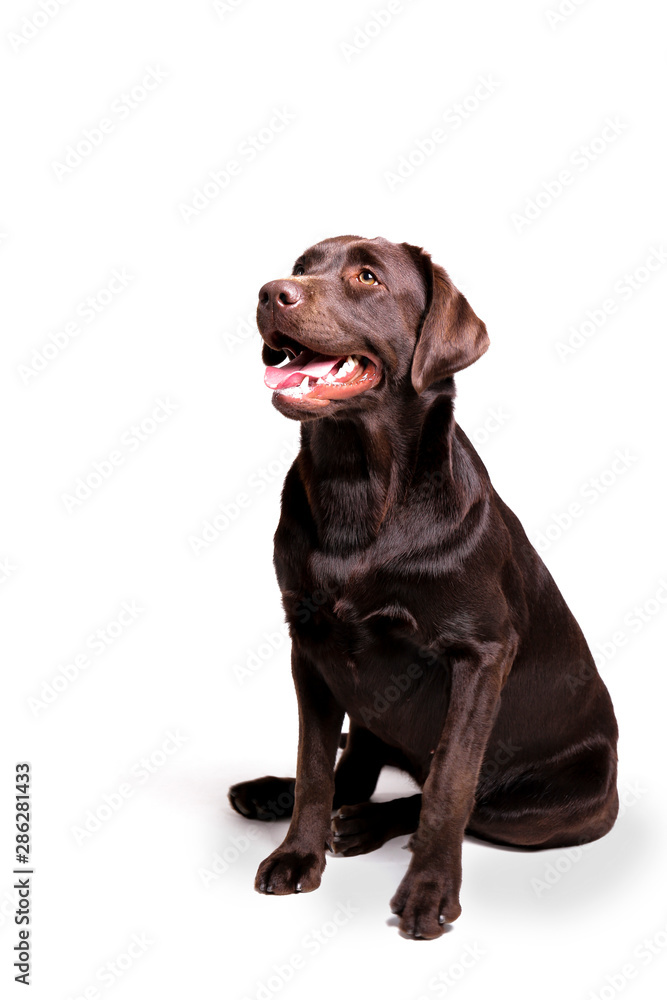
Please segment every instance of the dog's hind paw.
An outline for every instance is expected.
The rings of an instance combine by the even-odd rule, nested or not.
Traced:
[[[270,821],[282,818],[289,818],[293,812],[295,779],[267,776],[262,778],[235,784],[229,789],[228,799],[235,811],[247,818],[265,821]]]

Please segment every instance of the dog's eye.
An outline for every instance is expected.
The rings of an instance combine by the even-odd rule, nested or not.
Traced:
[[[303,276],[305,273],[305,269],[303,265],[296,265],[292,271],[293,276]]]
[[[374,274],[369,270],[365,268],[358,276],[358,280],[365,284],[369,285],[378,284],[377,280]]]

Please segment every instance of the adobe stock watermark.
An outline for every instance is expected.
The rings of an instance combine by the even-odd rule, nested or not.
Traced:
[[[623,274],[612,286],[612,293],[595,306],[586,310],[584,319],[568,327],[568,337],[555,343],[555,350],[561,361],[567,362],[605,326],[610,317],[618,313],[622,305],[631,300],[653,277],[667,263],[667,251],[662,245],[658,247],[651,247],[641,263]]]
[[[100,802],[95,806],[87,810],[81,822],[70,827],[70,832],[76,844],[80,847],[86,843],[110,821],[136,793],[141,788],[147,784],[189,740],[189,736],[181,734],[179,730],[167,732],[160,745],[131,766],[128,777],[110,792],[105,792]]]
[[[32,347],[30,358],[17,366],[17,371],[24,385],[28,385],[43,372],[68,349],[73,341],[89,326],[104,313],[134,280],[135,276],[126,267],[114,268],[102,286],[79,301],[73,311],[73,318],[48,335],[47,340],[38,347]]]
[[[636,464],[639,458],[626,448],[618,448],[610,463],[600,472],[586,480],[578,490],[577,498],[570,501],[564,510],[551,515],[549,522],[540,530],[535,533],[532,540],[538,552],[543,554],[571,528],[575,522],[581,519],[589,509],[602,499]]]
[[[14,577],[17,571],[17,566],[14,564],[9,556],[0,557],[0,587],[1,587]]]
[[[306,967],[310,959],[320,954],[322,950],[340,931],[360,910],[349,900],[344,903],[339,903],[330,918],[318,927],[313,927],[302,937],[298,947],[291,955],[282,962],[273,964],[268,976],[256,982],[252,993],[245,993],[242,1000],[269,1000],[293,980],[297,973]]]
[[[495,746],[492,755],[485,754],[480,770],[478,780],[478,786],[481,781],[493,781],[504,767],[511,762],[522,749],[520,745],[514,745],[511,741],[503,740],[499,740]]]
[[[232,835],[224,848],[214,853],[208,867],[199,867],[197,873],[202,885],[207,890],[225,874],[235,862],[241,858],[261,836],[261,832],[259,826],[248,825],[245,834],[237,837]],[[293,804],[293,797],[290,797],[290,809]]]
[[[239,684],[243,684],[251,677],[255,676],[259,670],[263,668],[276,652],[285,647],[289,647],[290,639],[288,623],[283,623],[277,627],[262,634],[262,640],[256,647],[247,649],[242,662],[237,662],[232,665],[232,670]]]
[[[298,619],[299,623],[304,625],[309,623],[313,617],[318,615],[322,608],[329,602],[334,603],[333,599],[338,597],[341,591],[341,584],[331,584],[323,581],[321,587],[317,589],[308,595],[301,595],[297,600],[290,604],[289,612]]]
[[[217,169],[210,170],[205,180],[193,190],[189,201],[179,202],[178,210],[182,220],[187,224],[202,214],[222,193],[228,189],[234,179],[239,176],[264,152],[273,144],[277,137],[283,133],[297,118],[296,114],[285,107],[274,108],[272,114],[267,123],[256,132],[249,135],[238,145],[235,156],[229,159]]]
[[[568,158],[567,165],[561,168],[556,175],[542,182],[536,194],[526,200],[522,210],[511,213],[510,220],[517,234],[521,234],[530,227],[558,200],[576,183],[577,179],[588,171],[617,141],[630,127],[617,116],[605,118],[603,126],[594,136],[574,149]]]
[[[40,0],[31,13],[23,17],[19,25],[7,34],[7,39],[13,51],[17,53],[22,50],[44,30],[71,0]]]
[[[291,640],[288,622],[283,622],[275,627],[262,633],[261,640],[256,646],[247,648],[241,659],[232,664],[232,671],[239,684],[242,685],[266,666],[276,653],[284,648],[289,649]],[[338,586],[327,589],[317,590],[313,594],[302,596],[293,611],[301,624],[307,624],[313,614],[320,610],[323,605],[334,598],[339,592]],[[434,654],[424,652],[424,656],[431,656]],[[407,678],[412,681],[418,675]],[[381,696],[381,691],[375,693]]]
[[[212,8],[221,20],[228,14],[234,12],[245,4],[246,0],[212,0]]]
[[[117,131],[118,125],[127,120],[164,82],[168,78],[168,74],[158,66],[148,66],[145,70],[139,82],[117,96],[112,102],[107,113],[91,126],[84,128],[80,136],[67,146],[61,159],[52,161],[51,167],[56,178],[60,181],[69,176],[99,148],[105,143],[109,136]]]
[[[271,629],[263,631],[259,642],[255,646],[247,648],[244,655],[232,665],[232,671],[239,685],[243,685],[265,667],[275,654],[283,649],[290,649],[291,638],[289,624],[285,621]],[[289,610],[302,624],[306,624],[327,602],[332,602],[339,592],[339,587],[335,586],[320,590],[308,595],[302,595]]]
[[[604,975],[604,984],[595,990],[588,993],[587,1000],[613,1000],[623,992],[627,986],[639,977],[644,970],[654,962],[656,958],[663,956],[667,950],[667,923],[656,931],[651,933],[635,946],[628,960],[614,972]]]
[[[497,405],[489,408],[482,422],[469,432],[469,436],[476,445],[485,445],[500,430],[509,422],[511,416],[503,405]],[[413,487],[415,493],[424,499],[431,497],[446,488],[451,479],[451,470],[447,461],[438,469],[426,471],[414,482]]]
[[[220,335],[221,342],[229,353],[233,354],[240,348],[252,342],[259,350],[263,343],[257,325],[257,301],[244,315],[237,317],[234,326],[223,329]],[[291,264],[287,264],[285,273],[290,274],[292,269]]]
[[[572,846],[561,850],[555,860],[546,863],[541,878],[531,877],[530,884],[536,896],[540,898],[560,882],[585,855],[587,851],[593,849],[599,844],[598,840],[584,843],[578,846]],[[626,811],[643,798],[647,791],[639,782],[635,781],[619,789],[619,810],[616,823],[625,815]]]
[[[416,661],[406,667],[403,671],[390,675],[387,685],[382,689],[374,692],[371,707],[361,706],[360,714],[366,726],[382,716],[406,694],[414,691],[413,683],[424,675],[424,666]],[[424,647],[418,649],[417,654],[428,665],[432,665],[437,662],[439,656],[432,650]]]
[[[66,662],[61,664],[52,675],[41,683],[39,691],[27,698],[27,706],[36,718],[63,695],[95,661],[112,647],[134,624],[144,613],[144,608],[134,600],[126,600],[121,603],[119,609],[112,618],[86,635],[83,641],[83,649],[76,653]]]
[[[356,25],[348,39],[339,43],[339,49],[346,63],[351,63],[353,59],[367,50],[369,46],[391,26],[395,23],[396,18],[413,4],[416,0],[389,0],[384,6],[378,9],[373,9],[364,21]]]
[[[470,436],[474,443],[478,445],[484,445],[500,430],[510,421],[511,415],[502,403],[489,408],[483,420],[470,432]]]
[[[467,945],[459,955],[457,960],[428,980],[427,986],[429,993],[420,995],[416,1000],[430,1000],[434,997],[445,997],[459,984],[487,953],[485,948],[478,941]]]
[[[240,519],[242,513],[250,508],[255,500],[264,493],[277,480],[282,481],[300,448],[300,443],[296,440],[285,443],[276,457],[257,469],[248,477],[244,489],[240,490],[231,498],[219,504],[217,510],[201,522],[197,532],[188,536],[188,542],[193,553],[198,556],[221,538],[226,530]]]
[[[479,77],[475,86],[459,101],[446,109],[440,117],[441,124],[437,125],[425,136],[416,140],[410,150],[399,156],[392,170],[385,170],[383,176],[390,191],[394,191],[409,179],[457,132],[461,129],[500,88],[500,82],[488,73]]]
[[[130,972],[137,962],[141,960],[155,942],[150,938],[147,932],[133,933],[124,948],[111,959],[100,965],[95,972],[94,982],[76,992],[68,995],[67,1000],[99,1000],[103,996],[103,992],[113,987]]]
[[[547,22],[551,28],[556,28],[565,22],[579,9],[588,1],[586,0],[561,0],[558,4],[545,12]]]
[[[289,624],[285,621],[275,627],[262,633],[261,640],[257,645],[247,648],[244,656],[232,664],[232,671],[239,685],[244,684],[266,666],[276,653],[284,649],[289,650],[291,641]],[[308,595],[302,595],[290,610],[301,624],[305,624],[328,602],[332,602],[339,592],[338,586],[320,590]]]
[[[256,342],[259,347],[261,341],[256,320],[256,313],[257,311],[256,306],[243,317],[238,318],[233,331],[229,330],[224,330],[221,335],[221,340],[224,345],[230,354],[235,353],[238,348],[252,341]]]
[[[14,926],[14,919],[16,907],[16,890],[12,888],[6,890],[0,899],[0,931],[7,924]]]
[[[626,612],[622,620],[623,627],[615,630],[607,639],[597,641],[590,647],[597,670],[605,666],[638,634],[667,608],[667,577],[662,577],[651,595],[640,603],[636,604]],[[568,674],[567,681],[573,693],[593,678],[595,672],[589,663],[582,661],[576,674]]]
[[[100,489],[130,457],[143,448],[161,426],[179,409],[179,405],[167,397],[163,398],[156,397],[149,413],[122,432],[117,445],[105,456],[96,460],[88,471],[77,477],[70,491],[61,493],[61,500],[69,516],[76,511]]]

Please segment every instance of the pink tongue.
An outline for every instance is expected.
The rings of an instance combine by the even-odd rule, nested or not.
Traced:
[[[279,367],[267,367],[264,379],[266,385],[271,388],[276,389],[288,388],[300,384],[305,376],[316,378],[326,376],[343,358],[320,354],[316,354],[307,348],[298,356],[286,365]]]

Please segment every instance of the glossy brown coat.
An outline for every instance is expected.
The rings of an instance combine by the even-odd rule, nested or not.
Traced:
[[[487,330],[443,270],[416,246],[342,236],[314,246],[297,261],[294,277],[263,286],[257,315],[267,363],[275,364],[302,345],[330,355],[360,354],[379,362],[380,381],[354,397],[319,404],[274,397],[274,404],[288,416],[302,421],[301,450],[285,480],[280,521],[275,537],[275,566],[292,639],[292,668],[299,706],[300,732],[296,779],[268,777],[241,783],[230,789],[230,803],[245,816],[262,819],[292,815],[284,843],[260,865],[255,886],[260,892],[280,894],[313,890],[319,885],[327,848],[344,855],[362,854],[401,834],[410,833],[411,863],[391,903],[407,936],[433,938],[460,914],[461,846],[465,832],[496,843],[531,849],[586,843],[607,833],[617,815],[616,756],[617,728],[612,705],[583,635],[550,574],[513,513],[496,494],[481,459],[454,419],[454,373],[474,362],[488,348]],[[370,802],[379,773],[386,764],[406,770],[422,793],[388,803]],[[357,276],[363,267],[373,271],[377,284],[363,286]],[[350,719],[349,734],[340,740],[345,713]],[[335,767],[338,742],[346,748]]]

